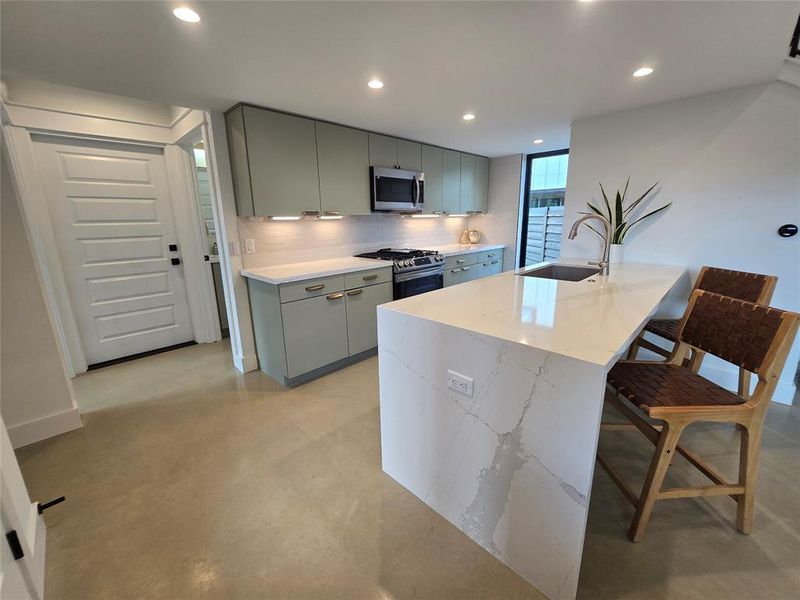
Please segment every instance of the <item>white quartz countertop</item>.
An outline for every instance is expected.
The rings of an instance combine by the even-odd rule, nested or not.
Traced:
[[[393,263],[368,258],[346,257],[336,258],[241,270],[242,276],[272,284],[278,284],[346,273],[381,268],[391,268]]]
[[[240,272],[242,276],[272,284],[279,284],[315,278],[378,268],[391,268],[391,262],[365,258],[351,257],[340,257],[327,259],[248,269],[244,269]],[[463,245],[458,243],[440,246],[426,246],[420,249],[436,250],[444,256],[458,254],[471,253],[504,248],[504,245],[480,244]]]
[[[682,266],[629,263],[611,265],[611,274],[607,277],[596,276],[580,282],[561,281],[517,275],[548,263],[528,267],[380,305],[379,310],[390,310],[536,348],[600,365],[607,366],[626,348],[663,299],[687,270]],[[586,266],[588,262],[575,259],[560,259],[555,263]]]

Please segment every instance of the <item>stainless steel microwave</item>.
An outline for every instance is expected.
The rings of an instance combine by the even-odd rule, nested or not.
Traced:
[[[421,212],[424,206],[424,173],[393,168],[379,167],[370,167],[371,191],[371,201],[372,211],[380,212],[384,211],[393,212]]]

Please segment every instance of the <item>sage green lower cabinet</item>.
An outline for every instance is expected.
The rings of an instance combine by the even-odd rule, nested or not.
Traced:
[[[478,263],[476,266],[476,278],[482,278],[497,274],[502,272],[502,261],[498,259],[494,259],[487,262]]]
[[[288,377],[295,377],[347,357],[348,351],[345,292],[338,292],[304,300],[300,300],[283,304],[281,308],[284,329]]]
[[[377,306],[392,301],[393,297],[393,288],[392,283],[384,283],[346,291],[347,337],[349,344],[349,355],[352,356],[368,350],[377,346]]]
[[[444,287],[448,287],[454,285],[471,281],[475,278],[476,266],[474,265],[463,266],[450,269],[446,269],[444,275]]]
[[[259,365],[260,369],[284,385],[293,384],[341,366],[340,361],[377,347],[377,306],[393,300],[393,290],[391,266],[276,285],[248,278],[248,286],[252,319]]]

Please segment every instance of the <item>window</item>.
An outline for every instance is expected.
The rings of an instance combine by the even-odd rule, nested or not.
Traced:
[[[525,194],[523,201],[523,214],[519,264],[520,268],[560,256],[560,244],[564,209],[563,209],[569,158],[568,149],[528,155],[527,160]]]

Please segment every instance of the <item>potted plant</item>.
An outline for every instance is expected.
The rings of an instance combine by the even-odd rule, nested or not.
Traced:
[[[604,210],[587,201],[588,207],[595,213],[609,220],[612,227],[612,238],[610,247],[609,260],[612,264],[622,262],[624,241],[627,234],[633,226],[658,213],[668,208],[672,204],[670,202],[637,218],[632,214],[635,210],[648,196],[659,183],[655,183],[636,199],[629,203],[625,203],[630,180],[629,176],[623,191],[616,192],[613,208],[604,189],[602,183],[599,184],[604,202]],[[585,224],[605,241],[605,235],[587,223]],[[590,214],[585,212],[581,214]]]

